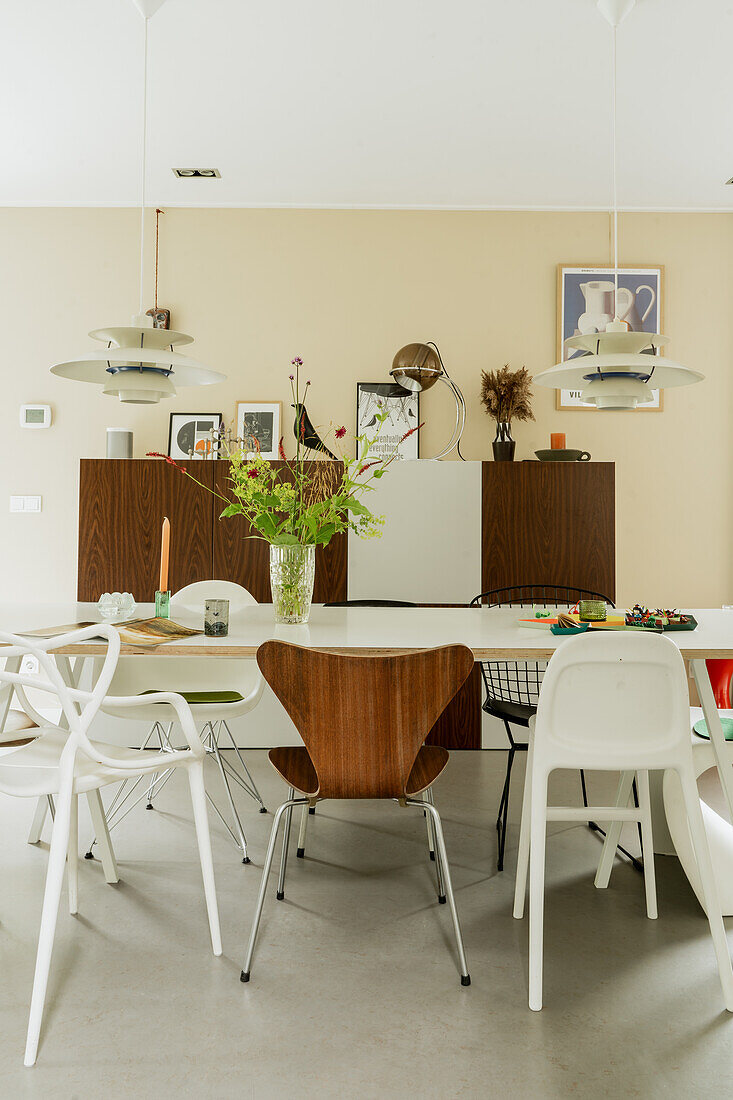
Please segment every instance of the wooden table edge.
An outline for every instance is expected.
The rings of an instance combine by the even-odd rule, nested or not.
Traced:
[[[251,658],[256,656],[259,645],[215,645],[205,646],[193,644],[182,646],[170,642],[153,647],[135,647],[122,645],[120,653],[126,656],[142,656],[149,655],[179,657]],[[501,647],[469,646],[476,660],[549,660],[557,649],[551,648]],[[317,650],[365,656],[379,656],[412,652],[417,648],[434,648],[430,647],[349,646],[320,646],[307,647]],[[107,646],[103,644],[86,643],[67,646],[52,650],[55,654],[75,656],[105,656]],[[733,649],[691,650],[680,648],[681,655],[686,660],[733,659]],[[455,644],[448,640],[445,644]],[[301,643],[294,639],[295,645]],[[456,644],[464,644],[457,640]]]

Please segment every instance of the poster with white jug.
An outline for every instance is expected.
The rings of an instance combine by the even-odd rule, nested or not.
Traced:
[[[619,267],[616,305],[614,309],[614,296],[615,288],[613,267],[585,267],[558,265],[557,362],[562,362],[581,353],[565,347],[565,340],[576,335],[585,335],[604,331],[616,312],[618,319],[627,322],[631,331],[662,332],[662,293],[663,267]],[[595,406],[581,401],[580,390],[558,390],[556,398],[556,408],[566,410],[596,410]],[[662,392],[655,389],[653,400],[637,407],[640,411],[662,411]]]

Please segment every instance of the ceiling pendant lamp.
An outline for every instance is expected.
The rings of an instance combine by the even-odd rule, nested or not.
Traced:
[[[559,389],[580,390],[582,401],[605,410],[630,410],[653,399],[653,390],[693,384],[702,380],[704,375],[660,354],[660,350],[668,341],[668,337],[658,333],[631,331],[629,324],[618,317],[618,216],[617,191],[616,28],[634,7],[635,0],[598,0],[597,6],[610,25],[612,33],[612,150],[614,281],[614,317],[603,331],[571,337],[565,341],[565,347],[579,354],[535,375],[532,380],[536,385]]]
[[[153,327],[153,320],[144,310],[144,274],[146,197],[148,22],[165,0],[133,0],[144,19],[142,151],[141,164],[140,258],[140,293],[138,313],[132,317],[130,325],[96,329],[88,333],[91,337],[105,343],[107,347],[85,353],[73,360],[57,364],[50,368],[55,375],[79,381],[100,384],[105,395],[117,397],[122,403],[139,404],[153,404],[176,395],[176,386],[205,385],[224,381],[226,376],[173,349],[177,346],[191,343],[193,338],[185,333]]]

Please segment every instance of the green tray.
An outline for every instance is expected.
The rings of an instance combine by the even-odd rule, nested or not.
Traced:
[[[698,624],[694,616],[687,614],[688,622],[683,624],[669,624],[661,629],[665,632],[688,631],[696,630]]]

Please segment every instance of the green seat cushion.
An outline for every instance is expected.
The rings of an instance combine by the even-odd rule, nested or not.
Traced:
[[[181,695],[187,703],[191,705],[204,704],[218,704],[235,703],[243,701],[243,697],[239,692],[235,691],[220,690],[218,691],[176,691],[175,693]],[[148,689],[140,694],[143,695],[153,694],[158,691],[171,689]]]
[[[733,741],[733,718],[725,716],[721,716],[721,723],[724,735],[726,741]],[[703,718],[695,723],[693,727],[694,732],[699,736],[704,738],[709,739],[709,735],[705,719]]]

